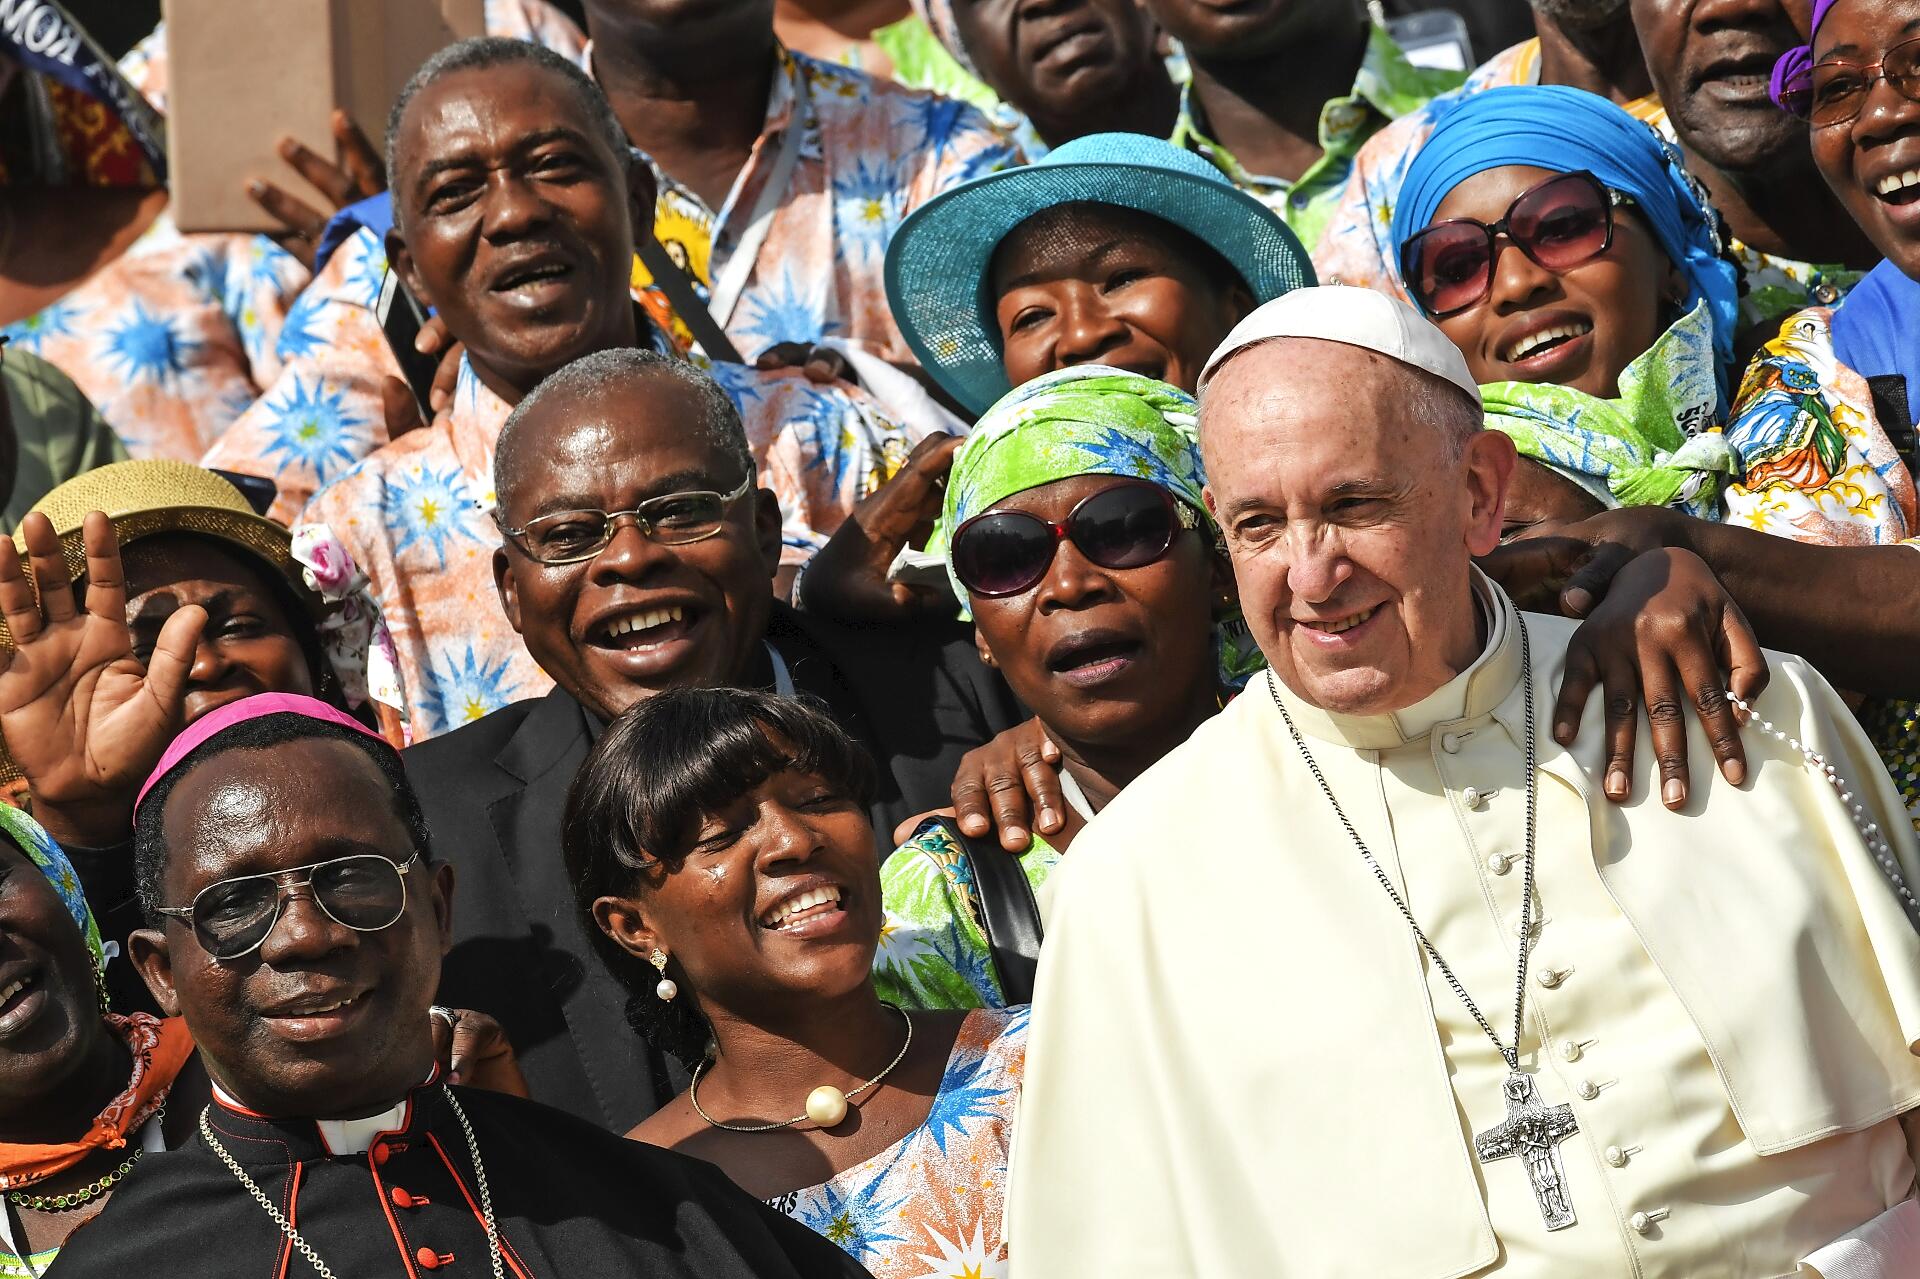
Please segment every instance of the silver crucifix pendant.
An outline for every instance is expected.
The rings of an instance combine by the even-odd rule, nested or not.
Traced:
[[[1507,1108],[1506,1120],[1474,1138],[1476,1151],[1483,1163],[1517,1155],[1521,1158],[1548,1231],[1556,1231],[1575,1224],[1576,1217],[1568,1197],[1558,1143],[1579,1131],[1570,1104],[1547,1107],[1538,1100],[1533,1080],[1521,1073],[1510,1074],[1504,1086]]]

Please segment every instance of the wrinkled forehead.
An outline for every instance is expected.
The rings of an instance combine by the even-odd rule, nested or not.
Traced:
[[[700,489],[728,492],[739,482],[738,466],[714,442],[702,422],[706,406],[688,384],[663,374],[650,374],[612,381],[583,393],[546,398],[519,424],[499,456],[497,500],[508,517],[518,520],[553,509],[612,509],[667,492]]]
[[[1371,463],[1429,456],[1440,434],[1429,412],[1435,391],[1421,374],[1379,353],[1342,343],[1313,338],[1285,337],[1264,340],[1234,353],[1215,369],[1201,396],[1200,435],[1212,485],[1218,490],[1229,473],[1250,476],[1265,470],[1346,457]]]
[[[1857,62],[1871,62],[1891,46],[1920,37],[1920,0],[1839,0],[1825,15],[1812,46],[1816,61],[1835,59]]]
[[[577,89],[552,69],[529,63],[506,64],[448,72],[419,92],[407,107],[395,139],[396,186],[409,186],[446,165],[494,162],[549,136],[571,136],[590,146],[595,128]]]
[[[294,869],[334,857],[375,852],[399,863],[415,851],[391,784],[365,752],[348,743],[330,739],[299,739],[258,748],[242,747],[226,750],[193,765],[167,795],[162,827],[168,855],[164,883],[184,899],[222,878]]]

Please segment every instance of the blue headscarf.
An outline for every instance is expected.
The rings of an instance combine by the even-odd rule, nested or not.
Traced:
[[[1442,200],[1461,182],[1487,170],[1516,164],[1562,172],[1587,170],[1608,186],[1634,197],[1642,217],[1689,282],[1689,295],[1681,309],[1683,315],[1705,302],[1712,320],[1719,381],[1724,401],[1738,320],[1738,275],[1723,253],[1717,219],[1685,171],[1680,154],[1649,128],[1603,97],[1563,86],[1508,86],[1460,99],[1439,110],[1436,128],[1410,164],[1393,214],[1392,241],[1398,246],[1429,224]]]

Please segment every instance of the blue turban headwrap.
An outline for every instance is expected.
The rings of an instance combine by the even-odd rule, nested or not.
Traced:
[[[1738,274],[1723,254],[1717,219],[1686,174],[1680,154],[1647,126],[1601,96],[1562,86],[1507,86],[1472,95],[1439,109],[1435,130],[1411,161],[1393,214],[1392,237],[1397,246],[1428,225],[1441,202],[1462,181],[1493,168],[1521,165],[1563,172],[1586,170],[1610,187],[1632,196],[1657,239],[1690,282],[1683,315],[1705,302],[1712,320],[1719,379],[1724,400],[1738,322]]]

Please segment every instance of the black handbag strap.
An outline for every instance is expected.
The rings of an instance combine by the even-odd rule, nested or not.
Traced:
[[[968,859],[980,909],[982,926],[1006,1002],[1011,1005],[1031,1002],[1043,932],[1037,902],[1018,855],[1009,853],[990,840],[977,840],[962,833],[953,819],[937,819]]]
[[[738,351],[695,292],[688,277],[668,254],[665,248],[648,229],[636,236],[636,253],[671,306],[710,360],[731,363],[744,363]]]

